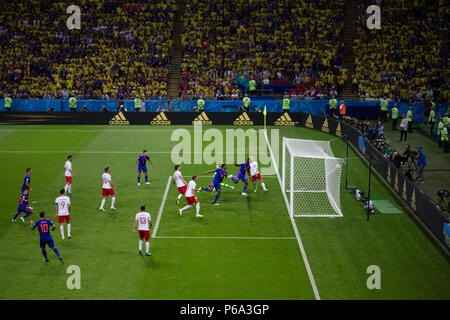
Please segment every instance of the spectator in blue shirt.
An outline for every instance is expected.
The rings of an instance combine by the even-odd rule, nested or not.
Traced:
[[[421,146],[418,146],[417,148],[418,152],[416,157],[417,161],[417,167],[416,176],[416,180],[413,182],[420,183],[424,183],[424,178],[423,174],[424,168],[427,164],[426,156],[425,155],[423,151]]]

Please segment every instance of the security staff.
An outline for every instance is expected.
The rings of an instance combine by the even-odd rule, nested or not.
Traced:
[[[256,81],[253,79],[249,81],[249,90],[251,91],[255,91],[256,89]]]
[[[283,112],[289,112],[290,106],[290,99],[289,101],[288,96],[286,96],[283,100],[283,104],[282,106]]]
[[[5,96],[4,100],[5,100],[4,104],[7,112],[10,112],[11,110],[12,103],[12,99],[9,97]]]
[[[76,112],[76,99],[75,97],[71,97],[69,100],[69,105],[71,113],[72,112]]]
[[[444,123],[443,118],[441,118],[438,125],[437,132],[438,140],[438,144],[439,148],[441,148],[443,144],[442,136],[444,127]]]
[[[407,112],[408,128],[408,130],[411,134],[412,132],[412,128],[413,116],[412,107],[410,106]]]
[[[397,108],[397,104],[395,104],[391,111],[392,125],[392,129],[393,131],[397,131],[398,118],[399,114],[399,109]]]
[[[432,106],[429,114],[428,121],[430,125],[430,135],[433,135],[433,131],[436,119],[436,115],[434,106]]]
[[[137,96],[134,100],[135,107],[135,111],[138,112],[140,111],[141,105],[141,99],[138,97]]]
[[[246,95],[245,96],[243,99],[243,106],[241,106],[240,110],[244,110],[242,111],[247,112],[249,111],[250,102],[251,102],[250,98]]]
[[[341,103],[341,104],[339,108],[340,117],[342,118],[345,117],[346,113],[346,106],[342,100]]]
[[[383,122],[387,120],[388,106],[388,102],[384,99],[382,99],[380,103],[381,109],[381,121]]]
[[[443,146],[443,149],[444,153],[448,153],[449,151],[449,124],[446,124],[443,129],[442,132],[441,138]]]
[[[205,102],[204,100],[200,98],[200,99],[197,100],[197,111],[199,112],[203,112],[204,110]]]
[[[336,99],[330,99],[329,103],[330,109],[330,113],[332,117],[336,118],[337,101]]]

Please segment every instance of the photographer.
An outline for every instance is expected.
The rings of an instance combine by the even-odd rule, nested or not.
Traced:
[[[396,168],[400,169],[402,165],[402,157],[396,150],[393,154],[393,157],[392,155],[391,160],[394,164]]]
[[[417,160],[417,169],[416,178],[414,182],[419,183],[424,183],[424,176],[423,174],[424,168],[427,164],[426,157],[423,151],[421,146],[418,146],[417,148],[418,152],[416,157],[415,157]]]
[[[410,171],[416,171],[417,169],[417,167],[415,161],[415,157],[417,156],[417,152],[411,150],[409,144],[406,144],[405,149],[405,150],[401,156],[400,154],[401,159],[401,163],[402,167],[405,163],[407,163]],[[412,169],[412,166],[414,166],[414,169]]]
[[[386,158],[390,159],[393,155],[394,150],[389,141],[385,140],[384,143],[382,152]]]

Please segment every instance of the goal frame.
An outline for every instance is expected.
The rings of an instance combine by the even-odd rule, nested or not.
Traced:
[[[340,205],[334,204],[338,207],[338,211],[335,210],[335,214],[294,214],[294,192],[292,192],[294,189],[294,160],[295,156],[292,155],[288,149],[287,142],[287,138],[283,136],[282,143],[282,183],[281,185],[283,194],[288,201],[288,208],[289,214],[293,217],[329,217],[327,218],[343,217],[342,211]],[[286,152],[290,153],[289,154],[289,181],[286,181]],[[335,158],[334,159],[343,161],[345,159]],[[339,190],[341,183],[339,180]],[[335,200],[328,199],[330,202]],[[289,191],[289,197],[286,193]],[[298,140],[303,140],[302,138]],[[287,188],[289,185],[289,190]],[[339,194],[340,197],[340,191]]]

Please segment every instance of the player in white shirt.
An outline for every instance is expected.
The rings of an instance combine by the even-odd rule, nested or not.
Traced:
[[[202,189],[196,189],[196,182],[198,181],[198,177],[197,176],[193,176],[191,181],[188,183],[187,188],[185,195],[187,203],[187,205],[181,209],[178,210],[180,216],[182,216],[182,212],[185,210],[192,208],[193,204],[196,204],[196,217],[203,217],[200,213],[200,204],[195,194],[196,191],[201,192]]]
[[[72,155],[68,155],[68,159],[65,164],[64,167],[65,176],[66,184],[64,188],[66,192],[68,192],[69,195],[71,195],[71,189],[72,177],[75,177],[75,175],[72,170],[72,163],[71,163],[73,158]]]
[[[173,175],[173,186],[176,186],[178,190],[179,194],[176,200],[176,203],[179,204],[179,201],[184,194],[186,193],[187,189],[187,183],[184,179],[181,173],[180,169],[180,165],[175,165],[175,171]]]
[[[254,192],[257,192],[257,180],[259,180],[264,191],[264,192],[268,192],[268,189],[266,189],[265,184],[260,174],[258,169],[258,165],[256,161],[253,157],[250,157],[250,172],[252,180],[254,184]]]
[[[149,213],[145,211],[145,206],[141,206],[141,212],[137,213],[134,222],[132,231],[136,233],[136,226],[138,223],[138,230],[140,239],[139,242],[139,254],[142,254],[142,246],[144,238],[146,242],[146,256],[150,256],[151,254],[149,251],[149,245],[150,247],[149,241],[150,235],[149,230],[152,226],[152,224],[151,217]]]
[[[64,232],[64,220],[67,224],[67,231],[68,237],[70,240],[71,236],[70,211],[71,207],[70,198],[65,195],[65,190],[61,188],[60,192],[60,196],[56,198],[55,203],[54,210],[55,214],[55,218],[58,218],[58,221],[60,225],[60,230],[63,241],[65,239]]]
[[[112,210],[116,210],[114,206],[116,198],[114,190],[118,191],[117,190],[117,188],[113,183],[111,179],[110,170],[109,166],[105,168],[105,173],[102,174],[102,184],[103,182],[102,189],[102,194],[103,198],[99,210],[104,211],[105,211],[103,207],[106,201],[106,198],[110,195],[112,196],[111,203],[111,208]]]

